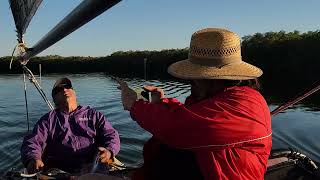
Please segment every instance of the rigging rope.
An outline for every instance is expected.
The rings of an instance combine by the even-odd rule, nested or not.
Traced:
[[[20,64],[22,65],[23,71],[24,91],[25,101],[26,113],[27,119],[27,123],[28,133],[30,130],[30,125],[29,116],[28,105],[27,92],[26,77],[27,75],[31,83],[33,83],[36,88],[41,96],[47,104],[50,109],[51,110],[55,109],[54,108],[51,103],[46,96],[43,90],[33,74],[31,70],[26,67],[26,62],[27,64],[28,60],[20,60]],[[14,55],[16,51],[17,50],[18,50],[17,54],[20,58],[21,57],[29,50],[26,45],[24,41],[22,39],[18,39],[18,41],[19,43],[15,46],[13,50],[9,67],[11,70],[13,59],[14,61]]]
[[[47,104],[50,109],[50,110],[54,110],[54,108],[50,101],[48,99],[46,95],[45,94],[45,93],[40,85],[33,74],[32,71],[27,68],[26,65],[23,65],[22,67],[25,73],[27,74],[30,81],[31,82],[33,83],[36,88],[43,99]]]
[[[320,81],[318,81],[311,89],[306,91],[301,95],[279,106],[271,112],[272,117],[273,116],[276,115],[284,110],[300,101],[314,93],[320,89]]]
[[[27,90],[26,81],[26,77],[25,73],[23,73],[24,85],[24,91],[25,101],[26,111],[27,119],[27,123],[28,133],[30,130],[29,116],[28,109],[28,104],[27,97],[27,93],[26,88]]]
[[[17,53],[20,58],[22,56],[28,51],[29,47],[28,49],[24,41],[22,39],[20,44],[19,42],[14,48],[11,55],[11,61],[10,59],[9,69],[11,69],[13,60],[14,60],[14,55],[18,47],[18,53]],[[25,65],[27,63],[22,62],[21,63]]]

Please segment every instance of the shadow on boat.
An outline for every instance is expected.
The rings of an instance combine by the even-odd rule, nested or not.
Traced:
[[[305,155],[298,151],[293,149],[278,149],[272,151],[268,161],[268,166],[267,171],[265,175],[265,180],[311,180],[320,179],[319,162],[315,162],[311,159]],[[91,173],[80,175],[73,175],[58,169],[51,169],[46,172],[41,172],[34,174],[28,175],[21,172],[12,170],[6,173],[1,179],[4,180],[32,179],[58,179],[62,180],[67,179],[77,179],[81,180],[92,179],[100,180],[105,179],[105,180],[112,179],[129,179],[136,168],[132,168],[122,165],[118,167],[109,168],[109,171],[104,173]]]

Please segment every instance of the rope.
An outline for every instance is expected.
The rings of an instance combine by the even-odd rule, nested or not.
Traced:
[[[21,173],[20,176],[24,178],[31,178],[36,176],[37,174],[38,173],[29,174]]]
[[[51,110],[55,109],[54,108],[51,103],[46,96],[40,85],[31,71],[26,66],[26,62],[27,64],[28,60],[23,60],[19,62],[22,66],[23,70],[24,91],[25,101],[26,112],[27,120],[27,125],[28,133],[30,130],[29,111],[28,108],[27,89],[26,80],[26,75],[28,75],[29,81],[33,83],[36,88],[41,96],[47,104],[50,109]],[[25,43],[22,39],[19,39],[18,42],[19,42],[14,48],[11,55],[11,60],[9,65],[9,69],[13,68],[12,67],[12,63],[14,59],[14,55],[17,49],[18,49],[18,56],[22,57],[29,49],[27,47]]]
[[[25,103],[26,111],[27,119],[27,123],[28,133],[30,130],[29,115],[28,111],[28,107],[27,94],[26,87],[27,89],[26,82],[26,77],[25,73],[23,73],[24,85],[24,89]]]
[[[32,70],[29,70],[24,64],[22,67],[25,73],[27,74],[30,81],[31,82],[33,83],[36,88],[43,99],[47,104],[50,109],[50,110],[54,110],[54,108],[50,101],[49,101],[40,85],[31,71]]]
[[[314,93],[320,89],[320,81],[318,82],[317,82],[315,87],[307,91],[301,95],[281,105],[271,112],[272,117],[273,116],[276,115],[289,107],[298,102],[309,96]]]
[[[27,119],[27,123],[28,133],[30,130],[30,125],[29,116],[28,105],[27,92],[26,79],[26,75],[28,75],[28,77],[31,83],[33,83],[36,88],[41,96],[47,104],[50,109],[51,110],[55,109],[54,108],[51,103],[46,96],[43,90],[33,74],[32,71],[27,68],[26,65],[28,61],[29,60],[24,60],[20,61],[20,63],[22,66],[23,70],[24,86],[24,90],[25,102]],[[18,39],[18,43],[19,42],[14,48],[11,55],[11,59],[9,67],[11,70],[12,66],[12,63],[14,59],[14,55],[17,49],[18,49],[18,56],[22,57],[28,50],[30,50],[26,45],[23,39]]]
[[[220,144],[213,144],[209,145],[197,146],[185,148],[179,147],[179,149],[187,149],[187,150],[203,148],[216,147],[223,147],[234,146],[240,144],[256,141],[264,139],[269,137],[273,134],[271,133],[265,136],[253,139],[250,139],[236,142],[232,143]]]
[[[22,42],[17,44],[14,48],[11,55],[11,61],[10,59],[9,69],[13,68],[12,67],[12,63],[14,59],[14,55],[18,47],[19,52],[18,50],[18,54],[20,57],[24,55],[28,49],[24,41],[22,39]],[[25,65],[27,63],[21,62],[21,64]]]

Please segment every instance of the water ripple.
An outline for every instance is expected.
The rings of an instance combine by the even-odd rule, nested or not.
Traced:
[[[131,119],[129,113],[123,109],[120,99],[120,92],[117,88],[117,84],[110,76],[106,77],[103,73],[97,74],[53,74],[42,76],[42,87],[50,99],[51,89],[56,79],[63,76],[71,78],[76,92],[79,104],[88,105],[95,108],[105,114],[107,118],[113,126],[119,132],[121,139],[121,150],[118,158],[128,165],[139,165],[142,161],[142,147],[151,135],[140,127],[136,122]],[[26,133],[27,127],[22,78],[22,75],[0,75],[0,84],[6,84],[6,86],[2,86],[0,90],[0,137],[3,141],[0,141],[0,174],[14,166],[21,167],[20,158],[20,148],[23,137]],[[294,147],[302,150],[312,157],[320,161],[320,145],[317,140],[318,128],[320,125],[320,112],[309,112],[309,109],[299,106],[280,114],[273,119],[273,131],[274,147]],[[150,80],[146,81],[142,79],[125,79],[131,88],[140,88],[147,84],[151,84],[155,86],[163,88],[167,97],[176,97],[183,102],[190,93],[190,85],[181,82]],[[29,83],[27,87],[28,92],[29,112],[30,123],[31,127],[35,124],[38,119],[48,111],[48,108],[37,93],[32,85]],[[275,107],[270,106],[271,109]]]

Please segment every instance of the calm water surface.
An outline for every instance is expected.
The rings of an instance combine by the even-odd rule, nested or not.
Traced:
[[[134,166],[141,163],[142,154],[142,147],[144,143],[151,135],[142,129],[130,118],[129,113],[123,110],[120,100],[120,93],[115,82],[109,77],[102,74],[65,74],[73,81],[73,85],[76,91],[79,104],[85,105],[89,105],[104,113],[115,129],[119,132],[121,140],[121,150],[118,158],[123,162],[130,166]],[[23,76],[19,75],[0,75],[0,164],[0,173],[3,173],[12,167],[22,167],[20,160],[20,148],[23,137],[27,132],[27,127],[23,85]],[[300,105],[274,117],[272,122],[273,130],[273,148],[282,148],[293,147],[301,150],[315,160],[320,161],[320,144],[317,140],[319,135],[320,119],[320,111],[314,111],[310,108],[306,108]],[[175,97],[184,102],[185,98],[190,94],[190,88],[188,85],[172,81],[163,81],[151,80],[146,82],[140,79],[125,79],[131,87],[137,88],[146,83],[162,87],[165,91],[168,97]],[[49,110],[47,106],[41,98],[31,83],[27,82],[27,90],[29,110],[30,127],[32,128],[36,121]],[[42,77],[42,87],[51,101],[51,88],[56,79],[65,75],[59,75],[51,74]],[[271,110],[277,106],[270,105]]]

